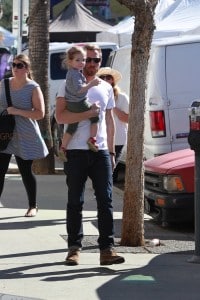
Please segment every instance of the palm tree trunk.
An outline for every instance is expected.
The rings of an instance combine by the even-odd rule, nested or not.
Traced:
[[[154,12],[157,4],[157,0],[128,0],[121,0],[120,3],[123,4],[129,8],[135,17],[134,32],[132,38],[131,67],[130,105],[129,118],[128,137],[126,163],[125,187],[124,198],[121,244],[125,246],[140,246],[144,245],[144,182],[143,159],[144,149],[143,151],[144,137],[144,124],[145,102],[145,98],[146,76],[150,50],[154,29]]]
[[[39,83],[44,96],[45,106],[45,118],[39,121],[39,126],[49,151],[49,154],[46,158],[37,160],[34,163],[33,167],[36,174],[53,174],[55,171],[54,153],[50,122],[49,98],[48,81],[48,67],[49,45],[49,26],[50,4],[50,0],[30,0],[28,26],[29,24],[29,53],[33,74],[35,81]]]

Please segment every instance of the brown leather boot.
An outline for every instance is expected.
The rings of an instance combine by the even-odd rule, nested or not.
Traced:
[[[71,249],[70,251],[70,248],[67,256],[65,262],[66,265],[71,265],[69,266],[78,265],[79,263],[79,258],[80,250],[78,249]]]
[[[111,248],[111,250],[109,247],[108,249],[102,250],[100,252],[100,265],[105,265],[120,264],[125,262],[125,261],[124,257],[118,255],[115,250]]]

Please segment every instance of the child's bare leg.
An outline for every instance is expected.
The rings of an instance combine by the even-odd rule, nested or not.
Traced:
[[[97,133],[98,129],[98,123],[92,123],[90,127],[90,137],[96,138]]]
[[[69,133],[65,132],[62,139],[62,143],[60,148],[59,151],[58,155],[61,161],[62,160],[64,162],[66,162],[67,161],[66,152],[67,147],[69,142],[70,141],[72,136]]]

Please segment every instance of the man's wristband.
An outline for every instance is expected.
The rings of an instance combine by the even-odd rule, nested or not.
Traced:
[[[111,156],[115,156],[115,153],[114,152],[110,152],[109,153]]]

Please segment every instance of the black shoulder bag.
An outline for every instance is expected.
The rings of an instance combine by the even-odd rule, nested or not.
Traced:
[[[15,125],[15,118],[13,115],[9,115],[7,112],[7,110],[4,110],[0,115],[0,151],[4,150],[7,148],[8,144],[12,138]],[[8,107],[11,106],[12,106],[11,96],[10,95],[9,78],[4,78],[6,96]]]

